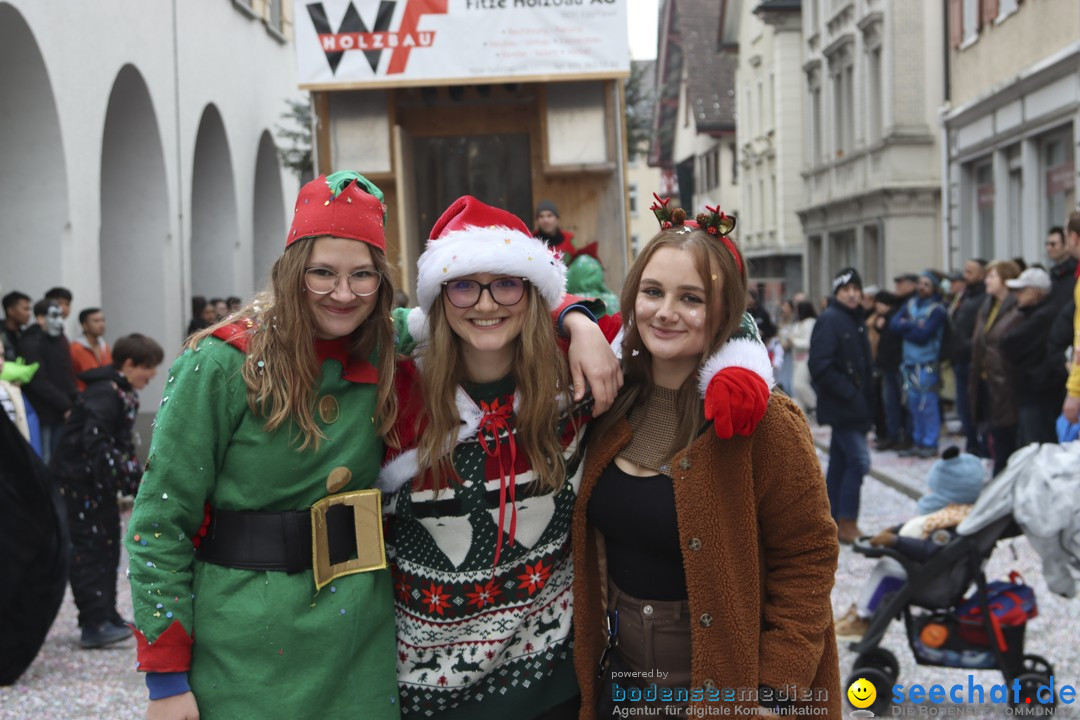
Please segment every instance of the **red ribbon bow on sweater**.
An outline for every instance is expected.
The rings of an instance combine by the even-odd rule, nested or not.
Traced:
[[[501,405],[496,398],[490,405],[482,401],[480,405],[483,412],[478,432],[478,441],[485,453],[496,460],[499,467],[500,479],[500,500],[497,541],[492,571],[497,567],[501,552],[503,531],[508,495],[511,509],[510,525],[508,531],[510,545],[514,543],[516,532],[516,446],[515,435],[509,421],[514,411],[510,404]],[[510,456],[509,474],[505,471],[501,454],[500,431],[506,431]],[[494,442],[489,445],[486,433],[490,433]]]

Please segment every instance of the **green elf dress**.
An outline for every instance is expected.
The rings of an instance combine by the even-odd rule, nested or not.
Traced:
[[[237,569],[197,560],[192,538],[198,538],[207,505],[223,510],[289,511],[306,509],[329,494],[370,488],[377,477],[384,447],[374,428],[377,371],[371,364],[348,359],[343,340],[315,342],[322,369],[318,390],[316,419],[326,438],[317,450],[297,451],[299,428],[289,421],[272,432],[263,431],[264,420],[251,412],[240,372],[246,353],[219,338],[208,338],[195,349],[185,351],[170,369],[147,463],[127,536],[140,670],[158,673],[186,673],[203,718],[342,718],[398,720],[399,710],[395,671],[394,617],[390,573],[387,569],[339,576],[317,591],[311,569],[294,573]]]

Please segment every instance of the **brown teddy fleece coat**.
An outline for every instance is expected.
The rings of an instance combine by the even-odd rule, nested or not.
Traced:
[[[751,436],[719,440],[710,429],[671,461],[675,500],[691,618],[692,683],[694,688],[735,688],[735,697],[764,685],[785,692],[811,693],[827,717],[841,717],[839,666],[830,599],[838,557],[837,527],[831,518],[825,484],[806,420],[790,399],[774,393],[762,421]],[[591,439],[573,522],[575,667],[582,694],[581,720],[594,719],[598,687],[596,669],[606,641],[604,616],[607,581],[604,571],[602,542],[586,517],[589,498],[602,472],[633,436],[628,422],[621,420],[609,437]],[[735,699],[727,706],[757,707],[756,701]]]

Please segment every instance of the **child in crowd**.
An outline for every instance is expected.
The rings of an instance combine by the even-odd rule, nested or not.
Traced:
[[[984,472],[981,461],[973,455],[961,452],[954,446],[947,449],[931,468],[928,478],[928,491],[918,501],[918,515],[905,523],[883,530],[870,540],[870,545],[893,548],[917,562],[924,562],[952,540],[956,533],[955,529],[970,512],[983,486]],[[862,590],[859,599],[835,625],[838,640],[860,641],[869,627],[872,616],[885,597],[902,587],[907,578],[904,568],[895,559],[884,557],[877,562]]]
[[[87,370],[79,377],[87,384],[64,423],[51,464],[67,506],[71,537],[69,576],[75,601],[79,610],[80,646],[84,648],[102,647],[131,637],[132,630],[116,611],[116,579],[120,556],[120,523],[117,494],[134,495],[142,473],[135,446],[134,425],[139,406],[138,392],[153,378],[164,352],[155,340],[140,334],[132,334],[118,340],[113,352],[113,364]]]

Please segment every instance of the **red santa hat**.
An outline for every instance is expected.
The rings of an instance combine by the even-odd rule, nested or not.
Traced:
[[[419,307],[425,314],[440,295],[443,282],[475,273],[499,273],[528,279],[551,309],[558,306],[565,293],[566,267],[544,241],[533,237],[526,225],[512,213],[486,204],[471,196],[463,196],[454,202],[442,215],[433,227],[425,250],[418,260],[417,291]]]
[[[385,252],[385,221],[387,208],[383,201],[384,197],[379,188],[361,175],[350,171],[341,171],[328,175],[323,175],[304,185],[297,197],[292,225],[287,236],[286,247],[303,238],[329,236],[357,240],[368,244]]]

